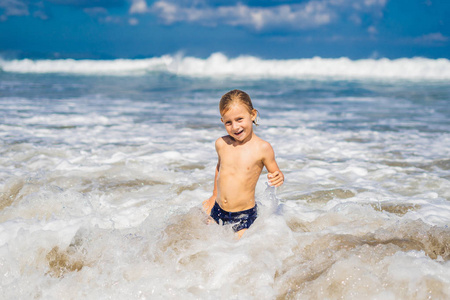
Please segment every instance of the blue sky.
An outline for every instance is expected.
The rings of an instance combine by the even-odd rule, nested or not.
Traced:
[[[180,53],[191,56],[206,57],[215,52],[221,52],[229,56],[250,55],[268,59],[323,57],[348,57],[352,59],[385,57],[390,58],[411,57],[450,58],[450,0],[319,0],[287,1],[281,0],[251,1],[218,0],[214,1],[160,0],[0,0],[0,56],[7,58],[102,58],[138,58]]]

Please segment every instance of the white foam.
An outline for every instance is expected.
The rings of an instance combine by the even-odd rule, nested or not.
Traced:
[[[345,57],[333,59],[319,57],[299,59],[274,59],[270,60],[249,56],[241,56],[234,58],[230,58],[220,53],[215,53],[205,59],[192,57],[182,57],[178,55],[167,55],[145,59],[88,60],[61,59],[57,60],[32,60],[28,59],[16,60],[0,60],[0,68],[5,72],[30,73],[65,73],[89,75],[141,75],[151,72],[167,72],[185,76],[204,77],[228,77],[248,79],[273,78],[296,78],[300,79],[317,78],[339,78],[362,79],[367,78],[382,79],[435,80],[450,80],[450,61],[446,59],[411,58],[389,59],[369,59],[351,60]]]
[[[80,60],[68,59],[46,60],[34,60],[28,59],[4,61],[6,60],[0,60],[0,68],[6,72],[29,73],[56,73],[89,74],[100,74],[105,75],[109,74],[114,75],[136,74],[140,75],[150,71],[157,71],[166,70],[165,66],[171,62],[172,58],[169,56],[161,56],[163,57],[144,59],[138,59],[134,60],[130,59],[102,60]]]

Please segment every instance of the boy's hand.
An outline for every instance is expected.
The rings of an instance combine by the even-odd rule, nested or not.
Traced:
[[[205,212],[209,215],[215,203],[216,196],[213,195],[208,199],[202,202],[202,205]]]
[[[278,187],[282,185],[284,181],[284,176],[282,172],[280,171],[274,171],[276,172],[270,173],[266,176],[268,177],[269,183],[271,186]]]

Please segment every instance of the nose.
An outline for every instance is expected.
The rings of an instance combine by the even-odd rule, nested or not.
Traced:
[[[232,125],[232,129],[234,130],[239,128],[239,125],[237,123],[233,122]]]

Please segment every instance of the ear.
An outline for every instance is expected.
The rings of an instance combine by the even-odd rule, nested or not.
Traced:
[[[222,117],[221,119],[220,119],[222,123],[224,122]]]
[[[257,116],[257,110],[255,109],[253,109],[251,113],[251,120],[254,121],[256,120]]]

